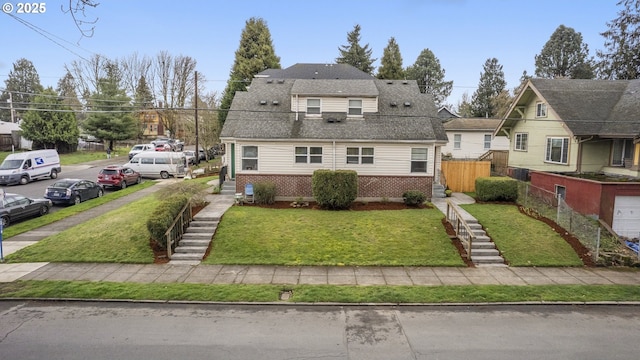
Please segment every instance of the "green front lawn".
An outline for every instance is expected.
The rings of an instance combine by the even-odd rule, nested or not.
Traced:
[[[427,266],[465,266],[441,223],[442,213],[434,209],[364,211],[330,211],[306,209],[275,209],[234,206],[226,212],[217,230],[210,256],[203,262],[209,264],[320,265],[336,265]]]
[[[515,205],[485,204],[460,205],[478,220],[495,243],[503,256],[511,266],[583,266],[582,261],[568,243],[550,227],[544,223],[521,213]]]

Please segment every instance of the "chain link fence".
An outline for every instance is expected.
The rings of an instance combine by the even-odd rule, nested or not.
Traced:
[[[602,252],[615,252],[619,249],[620,245],[616,237],[601,226],[598,220],[581,214],[573,210],[564,200],[561,196],[557,196],[555,193],[532,185],[523,181],[519,181],[518,190],[518,203],[526,208],[532,209],[540,215],[549,219],[554,220],[557,224],[576,237],[587,248],[591,251],[593,257],[593,261],[597,263]]]

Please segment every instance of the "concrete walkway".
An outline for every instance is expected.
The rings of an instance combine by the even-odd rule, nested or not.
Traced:
[[[413,285],[430,286],[453,285],[562,285],[570,284],[589,285],[609,284],[640,285],[640,271],[632,269],[596,268],[535,268],[531,267],[491,268],[413,267],[359,267],[345,266],[333,267],[311,266],[262,266],[165,264],[159,265],[151,264],[41,263],[17,263],[13,264],[0,264],[0,282],[9,282],[19,280],[63,280],[147,283],[254,284],[294,285],[301,284],[330,285]],[[110,210],[156,190],[156,186],[136,192],[131,195],[31,232],[14,237],[4,242],[5,256],[9,253],[68,227]],[[209,195],[210,204],[199,213],[220,215],[233,205],[233,195]],[[450,199],[457,203],[472,203],[473,199],[463,194],[454,194]],[[434,199],[433,203],[444,213],[446,209],[446,199]]]

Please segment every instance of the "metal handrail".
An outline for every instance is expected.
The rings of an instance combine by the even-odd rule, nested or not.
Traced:
[[[472,245],[476,237],[475,233],[472,230],[461,215],[458,206],[454,204],[448,199],[446,201],[447,203],[446,218],[449,223],[451,223],[456,233],[456,237],[461,241],[465,250],[467,254],[467,259],[471,261],[471,251]]]
[[[167,254],[167,258],[170,259],[172,255],[180,240],[184,234],[190,223],[193,218],[192,210],[191,201],[188,201],[176,216],[176,217],[165,233],[166,244]]]

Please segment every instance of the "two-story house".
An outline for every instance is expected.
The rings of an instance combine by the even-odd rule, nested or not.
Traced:
[[[507,114],[495,131],[495,137],[508,137],[510,146],[508,164],[514,177],[524,180],[530,180],[532,186],[556,197],[561,197],[576,211],[599,218],[611,226],[618,234],[636,237],[640,232],[640,80],[530,79],[517,96]]]
[[[228,167],[228,176],[236,181],[236,187],[240,193],[246,184],[269,181],[276,184],[276,194],[279,199],[312,198],[311,178],[315,169],[354,170],[359,174],[359,199],[400,199],[406,190],[419,190],[431,198],[433,184],[437,183],[440,169],[441,147],[448,141],[432,97],[421,93],[415,81],[395,80],[378,80],[348,65],[296,64],[292,68],[263,72],[253,80],[247,91],[236,93],[219,138],[227,150],[222,163]],[[344,70],[347,65],[348,71],[341,71],[342,77],[336,76],[337,68]]]
[[[443,147],[442,152],[445,157],[453,159],[457,159],[474,160],[485,154],[491,150],[509,150],[509,141],[505,136],[494,137],[494,133],[497,127],[500,123],[502,119],[484,118],[451,118],[443,123],[449,142]]]

